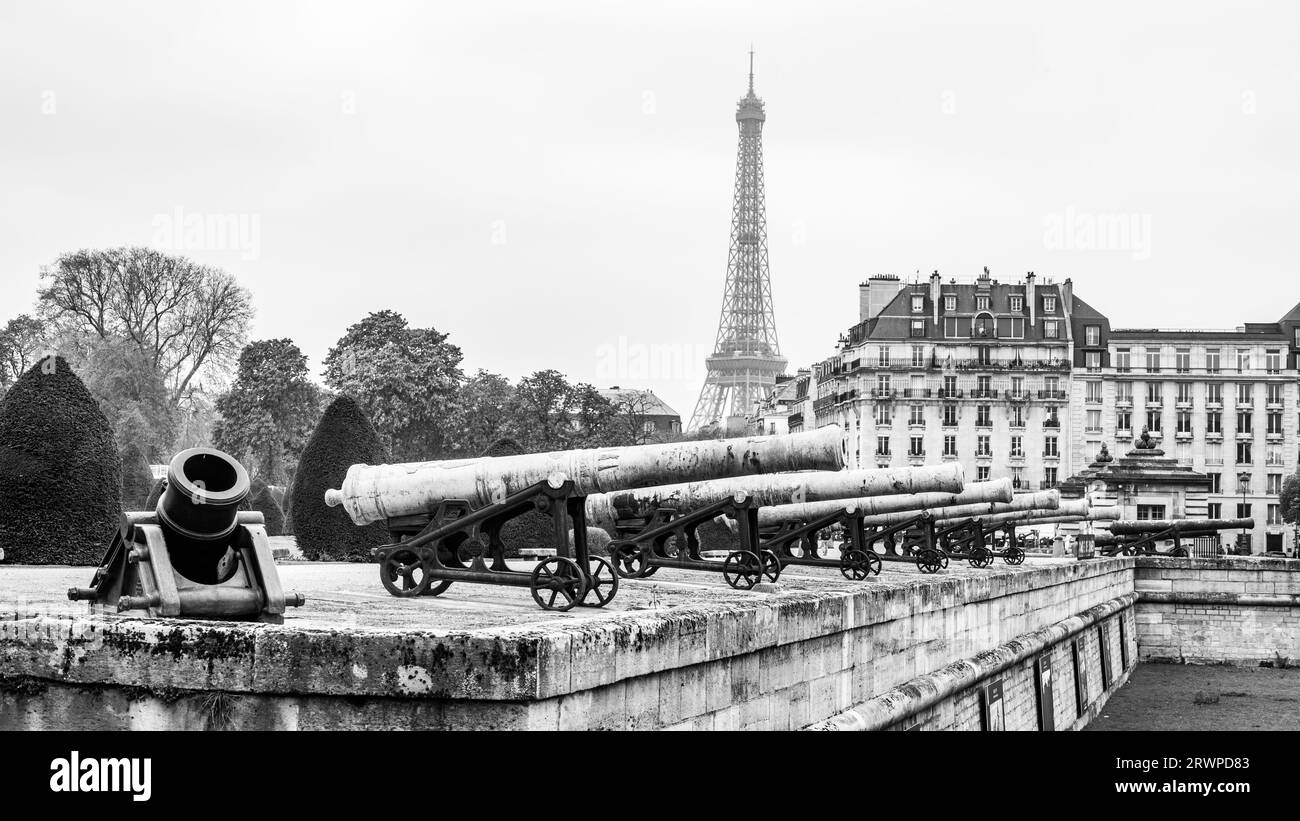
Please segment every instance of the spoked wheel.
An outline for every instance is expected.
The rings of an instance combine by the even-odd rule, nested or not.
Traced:
[[[872,563],[873,557],[876,567],[875,572],[879,573],[880,559],[860,550],[849,550],[841,556],[840,571],[845,578],[856,581],[865,580],[873,571]]]
[[[763,577],[762,567],[759,557],[750,551],[734,551],[726,557],[723,566],[723,576],[728,585],[735,589],[746,590],[753,588]]]
[[[976,546],[971,552],[969,562],[972,567],[981,568],[987,567],[991,565],[993,561],[993,554],[987,547],[981,546]]]
[[[613,561],[612,565],[618,576],[625,578],[640,578],[652,574],[646,570],[654,571],[659,568],[649,566],[646,560],[644,552],[634,543],[621,543],[612,548]]]
[[[613,564],[608,560],[602,557],[589,557],[589,572],[587,588],[581,602],[584,606],[603,607],[616,596],[618,585],[618,575]]]
[[[1025,557],[1025,551],[1018,547],[1013,546],[1006,549],[1003,554],[1004,562],[1008,565],[1013,566],[1023,564]]]
[[[762,568],[762,575],[769,581],[774,583],[778,580],[782,570],[782,567],[779,559],[775,552],[766,550],[760,552]]]
[[[427,574],[421,556],[415,550],[405,549],[394,549],[380,563],[380,573],[381,583],[391,595],[399,597],[412,597],[421,595],[428,589],[431,579]]]
[[[933,548],[922,548],[917,555],[917,565],[920,571],[924,573],[936,573],[944,567],[944,561],[945,557],[937,550]]]
[[[545,610],[568,611],[578,604],[586,595],[586,581],[578,565],[570,559],[556,556],[545,559],[536,566],[532,572],[530,588],[533,598]]]

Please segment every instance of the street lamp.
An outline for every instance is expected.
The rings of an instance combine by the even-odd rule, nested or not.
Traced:
[[[1241,506],[1239,510],[1239,515],[1244,512],[1246,504],[1246,497],[1249,490],[1249,485],[1251,476],[1249,472],[1242,472],[1238,474],[1239,490],[1242,497]],[[1246,541],[1246,530],[1244,526],[1239,537],[1239,549]]]

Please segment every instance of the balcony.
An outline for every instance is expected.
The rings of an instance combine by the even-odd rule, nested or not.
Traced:
[[[1193,433],[1189,430],[1185,431],[1180,430],[1175,432],[1175,440],[1180,442],[1191,441],[1193,437]]]
[[[1022,430],[1026,429],[1026,423],[1022,420],[1012,420],[1009,424],[1009,428],[1012,430]]]
[[[1060,457],[1059,452],[1050,452],[1044,451],[1042,455],[1044,459],[1059,459]]]
[[[1047,419],[1041,424],[1045,428],[1060,429],[1060,423],[1059,419]]]
[[[1223,442],[1223,435],[1222,431],[1207,431],[1205,434],[1205,438],[1207,442]]]
[[[928,388],[923,389],[909,388],[903,391],[904,398],[930,398],[932,394],[932,390]]]
[[[1236,431],[1235,437],[1237,441],[1253,441],[1253,431]]]
[[[1269,431],[1266,435],[1266,440],[1269,442],[1282,442],[1284,434],[1279,431]]]
[[[1133,404],[1132,397],[1130,396],[1125,396],[1123,397],[1116,397],[1115,404],[1116,408],[1123,409],[1131,409]]]
[[[954,389],[950,390],[946,389],[938,389],[937,392],[938,397],[942,399],[952,399],[954,398],[959,399],[963,397],[963,391],[959,389]]]
[[[1269,456],[1265,461],[1266,466],[1281,466],[1284,464],[1283,459],[1279,456]]]
[[[1238,410],[1253,410],[1253,400],[1249,397],[1238,397],[1235,404]]]
[[[1102,434],[1102,427],[1085,427],[1085,433],[1090,434]]]
[[[920,451],[913,451],[909,450],[907,454],[909,459],[923,459],[926,455],[924,450]]]
[[[958,460],[958,455],[954,453],[944,453],[941,457],[942,461],[946,462]]]
[[[1193,406],[1193,403],[1191,399],[1180,399],[1176,401],[1175,406],[1176,410],[1191,410]]]
[[[877,460],[883,459],[888,460],[892,454],[888,451],[884,451],[878,450],[874,452]]]
[[[998,397],[998,392],[990,389],[975,389],[971,391],[971,399],[994,399]]]
[[[991,451],[989,452],[976,452],[976,460],[991,460],[993,455]]]
[[[1048,490],[1053,489],[1057,487],[1057,482],[1045,480],[1039,482],[1039,490]]]
[[[1117,429],[1115,433],[1115,437],[1117,440],[1122,439],[1130,439],[1133,437],[1133,433],[1131,429]]]
[[[1037,390],[1037,397],[1040,399],[1044,399],[1062,401],[1066,399],[1066,392],[1062,390]]]
[[[1022,464],[1025,459],[1024,451],[1012,451],[1009,455],[1009,461],[1014,464]]]
[[[982,419],[984,420],[977,419],[975,425],[976,428],[981,429],[990,429],[993,427],[991,419]]]
[[[1005,398],[1010,401],[1027,401],[1030,397],[1030,392],[1026,390],[1013,390],[1009,389],[1005,391]]]
[[[1163,398],[1158,396],[1152,397],[1148,396],[1144,401],[1144,407],[1148,409],[1156,409],[1158,410],[1163,408]]]
[[[1212,398],[1206,400],[1206,410],[1220,410],[1224,407],[1221,399],[1216,399]]]
[[[909,430],[917,430],[924,431],[926,424],[924,421],[909,421]]]
[[[893,400],[896,396],[896,391],[889,389],[875,388],[871,390],[871,395],[873,399],[882,400]]]
[[[800,413],[796,413],[789,416],[787,422],[788,426],[792,428],[795,427],[802,426],[804,419],[804,414]]]
[[[1266,409],[1270,411],[1282,411],[1284,406],[1282,401],[1269,399],[1266,403]]]

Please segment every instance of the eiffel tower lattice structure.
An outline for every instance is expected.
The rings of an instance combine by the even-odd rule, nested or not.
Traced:
[[[688,426],[688,431],[718,423],[725,426],[728,417],[749,415],[786,369],[787,361],[780,353],[772,302],[768,256],[762,145],[762,129],[766,118],[763,101],[753,91],[753,53],[751,49],[748,94],[738,102],[736,117],[739,133],[730,246],[722,306],[714,353],[706,359],[707,377]]]

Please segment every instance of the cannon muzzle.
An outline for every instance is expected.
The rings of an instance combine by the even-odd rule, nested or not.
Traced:
[[[250,488],[249,478],[243,466],[225,453],[214,449],[200,447],[181,451],[170,461],[166,488],[156,508],[159,523],[167,535],[173,564],[182,575],[202,583],[212,583],[217,580],[218,564],[229,549],[229,539],[238,524],[239,506],[248,495]]]

